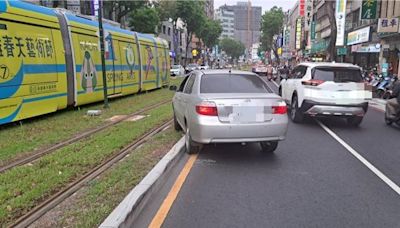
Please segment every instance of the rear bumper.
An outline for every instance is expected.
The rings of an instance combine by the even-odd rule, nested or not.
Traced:
[[[330,103],[325,103],[317,102],[310,100],[304,100],[300,109],[301,112],[307,114],[314,116],[319,115],[345,116],[364,116],[368,109],[368,102],[365,102],[357,104],[350,104],[342,105]]]
[[[272,121],[263,123],[239,124],[221,123],[218,119],[218,117],[207,117],[203,116],[191,122],[190,127],[191,136],[193,141],[204,144],[213,143],[234,143],[249,142],[272,141],[279,141],[285,139],[288,126],[288,120],[287,115],[281,115],[277,118],[274,118]]]

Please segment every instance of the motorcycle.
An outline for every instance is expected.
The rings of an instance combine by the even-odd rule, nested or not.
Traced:
[[[382,79],[378,85],[377,86],[376,93],[378,98],[383,98],[384,95],[389,88],[392,83],[392,77],[388,75],[389,76],[382,77]]]
[[[382,94],[382,99],[390,99],[391,96],[394,83],[398,80],[398,76],[395,74],[394,74],[388,86],[387,86],[385,91],[383,95]]]

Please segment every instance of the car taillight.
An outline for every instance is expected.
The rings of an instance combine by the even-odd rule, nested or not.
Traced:
[[[196,106],[196,112],[201,115],[212,116],[218,116],[218,113],[217,108],[215,103],[211,102],[203,102],[197,105]]]
[[[277,106],[272,106],[272,113],[275,114],[286,114],[287,112],[287,106],[285,105],[281,105]]]
[[[303,86],[304,85],[317,86],[325,82],[326,81],[321,80],[317,80],[313,79],[312,80],[302,81]]]

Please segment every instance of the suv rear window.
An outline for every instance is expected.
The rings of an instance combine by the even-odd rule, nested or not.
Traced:
[[[264,81],[258,77],[253,75],[228,74],[218,74],[216,75],[203,75],[201,78],[200,93],[264,93],[268,92],[266,85]]]
[[[313,69],[313,79],[327,81],[332,81],[340,83],[345,82],[361,82],[363,81],[362,77],[361,72],[360,70],[356,68],[342,67],[317,67]]]

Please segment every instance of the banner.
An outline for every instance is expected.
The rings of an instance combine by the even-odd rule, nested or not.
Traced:
[[[362,6],[361,19],[376,19],[377,13],[377,0],[363,0],[362,2]]]
[[[335,13],[336,18],[337,32],[336,42],[336,46],[344,46],[345,30],[345,26],[346,10],[346,6],[347,0],[336,0],[336,15]]]
[[[302,19],[300,18],[299,17],[296,21],[296,49],[300,49],[301,48],[301,44],[302,28]]]

